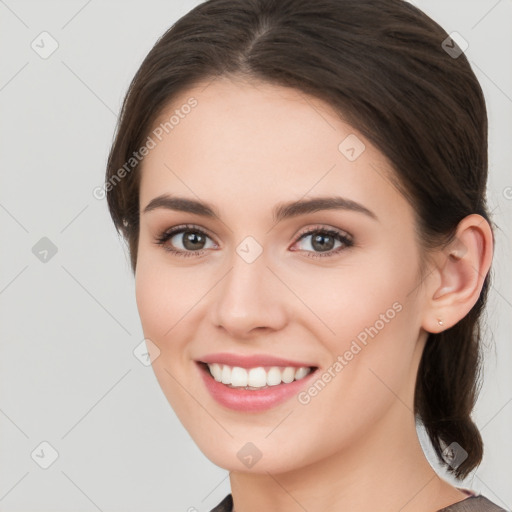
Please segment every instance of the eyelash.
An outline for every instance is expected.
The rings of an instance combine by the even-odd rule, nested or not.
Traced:
[[[316,226],[299,234],[297,239],[294,245],[307,236],[318,233],[330,235],[343,244],[343,246],[323,253],[312,253],[312,251],[306,251],[308,257],[315,258],[332,257],[338,254],[342,251],[353,246],[354,242],[350,236],[338,230],[327,228],[320,226]],[[201,255],[208,250],[206,249],[195,251],[185,251],[172,249],[164,245],[173,237],[178,234],[188,232],[198,233],[206,237],[211,238],[204,230],[194,225],[187,224],[174,227],[161,233],[155,240],[156,244],[163,247],[164,250],[180,257],[188,257]]]

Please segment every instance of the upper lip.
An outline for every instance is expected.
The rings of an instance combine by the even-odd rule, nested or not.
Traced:
[[[216,363],[245,368],[252,368],[262,366],[277,366],[284,367],[288,366],[293,367],[315,367],[309,363],[296,361],[295,361],[264,354],[249,355],[239,355],[231,353],[217,353],[205,355],[197,361],[207,363]]]

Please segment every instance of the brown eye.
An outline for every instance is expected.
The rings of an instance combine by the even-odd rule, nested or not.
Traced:
[[[184,231],[173,236],[173,238],[181,236],[181,242],[185,249],[190,250],[194,250],[203,249],[206,239],[204,235],[196,232],[190,231]]]
[[[162,246],[167,251],[180,256],[189,256],[202,254],[207,247],[205,247],[210,237],[202,230],[193,226],[178,226],[160,234],[155,241],[155,243]]]
[[[305,244],[306,248],[299,249],[309,253],[308,257],[328,257],[336,255],[345,249],[353,246],[353,241],[349,236],[340,231],[331,229],[321,228],[315,228],[302,234],[296,243],[298,243],[305,239],[311,237],[311,240]],[[335,250],[336,242],[339,244]],[[309,246],[312,250],[308,250]]]

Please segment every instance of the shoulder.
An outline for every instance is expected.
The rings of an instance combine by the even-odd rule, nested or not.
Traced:
[[[475,495],[453,504],[437,512],[507,512],[506,510],[500,507],[482,495]]]
[[[474,495],[443,509],[437,512],[508,512],[508,511],[500,507],[482,495]],[[233,502],[231,493],[229,494],[216,506],[209,512],[232,512]]]
[[[210,512],[232,512],[233,503],[232,496],[231,494],[228,494],[217,506],[213,508]]]

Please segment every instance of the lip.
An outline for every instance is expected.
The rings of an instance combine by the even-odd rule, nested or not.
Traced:
[[[196,360],[196,365],[207,389],[213,398],[221,405],[229,409],[241,412],[262,412],[277,406],[289,400],[307,386],[316,373],[316,368],[303,378],[289,383],[284,383],[259,390],[248,390],[241,388],[231,388],[214,379],[205,363]],[[288,363],[285,366],[295,366]],[[301,363],[299,366],[308,366]],[[282,366],[280,365],[271,364],[275,366]]]
[[[261,366],[265,367],[276,366],[287,367],[285,366],[296,367],[314,367],[310,362],[299,362],[285,359],[264,354],[256,355],[239,355],[231,353],[216,353],[207,355],[197,360],[197,362],[210,363],[216,363],[245,368],[252,368]]]

